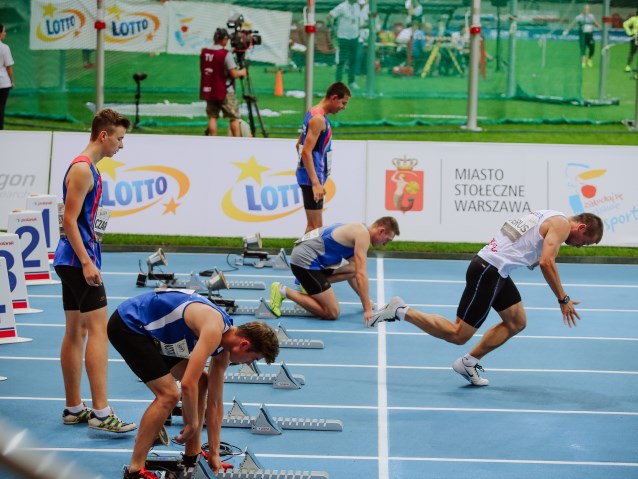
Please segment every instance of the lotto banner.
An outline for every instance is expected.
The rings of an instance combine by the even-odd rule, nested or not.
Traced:
[[[125,147],[112,158],[105,158],[98,165],[103,181],[103,206],[112,212],[106,232],[115,233],[219,236],[226,237],[244,236],[258,232],[265,237],[299,237],[306,228],[306,220],[301,193],[296,181],[295,170],[298,159],[294,140],[148,135],[135,134],[124,138]],[[365,142],[336,140],[333,144],[333,174],[327,183],[324,217],[324,223],[359,221],[363,222],[365,217]],[[54,133],[52,155],[51,193],[60,195],[63,177],[70,162],[86,145],[86,133]]]
[[[199,55],[201,49],[213,44],[213,34],[217,28],[226,28],[232,36],[234,30],[227,27],[227,20],[239,14],[244,17],[243,30],[250,30],[258,33],[262,39],[262,44],[253,46],[247,53],[248,59],[279,65],[286,64],[288,60],[288,50],[289,34],[292,17],[292,13],[243,7],[232,4],[205,4],[193,2],[168,2],[166,6],[168,25],[168,53]]]
[[[94,25],[97,18],[97,2],[93,0],[31,0],[30,48],[35,50],[82,49],[96,48],[96,32]],[[104,32],[105,50],[133,52],[149,52],[166,51],[166,32],[165,9],[161,4],[148,2],[138,3],[117,0],[103,0],[104,20],[107,26]]]
[[[586,212],[598,214],[606,224],[602,245],[638,245],[638,194],[633,181],[638,171],[634,158],[638,156],[638,148],[515,144],[400,142],[372,142],[368,144],[367,183],[367,221],[389,213],[397,218],[401,228],[401,239],[411,241],[469,242],[487,243],[506,220],[517,218],[534,209],[555,209],[570,215]]]
[[[15,209],[25,208],[27,199],[32,193],[48,192],[49,162],[52,137],[52,132],[38,132],[1,130],[0,135],[0,160],[1,164],[0,175],[0,230],[7,230],[9,212]]]

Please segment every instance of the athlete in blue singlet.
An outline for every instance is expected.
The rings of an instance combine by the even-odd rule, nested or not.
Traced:
[[[106,225],[100,211],[102,184],[96,165],[102,158],[114,156],[123,146],[123,138],[130,125],[130,121],[109,108],[100,112],[93,118],[90,141],[84,151],[71,163],[64,177],[63,188],[64,211],[61,228],[61,236],[54,257],[54,268],[62,283],[62,300],[66,318],[66,327],[61,349],[60,358],[65,387],[66,405],[62,415],[63,423],[69,425],[87,423],[92,428],[119,433],[131,431],[136,428],[136,424],[121,422],[107,402],[108,342],[106,328],[108,318],[106,294],[100,271],[101,259],[99,240]],[[83,365],[83,357],[92,393],[92,410],[82,402],[80,389]]]
[[[370,300],[368,288],[368,278],[366,270],[367,252],[370,246],[383,246],[399,234],[399,225],[394,217],[382,217],[366,228],[362,223],[337,224],[312,230],[297,241],[290,258],[291,270],[306,292],[301,293],[285,286],[278,281],[271,284],[270,308],[277,317],[281,314],[280,306],[286,297],[322,319],[334,320],[339,316],[340,310],[339,303],[330,284],[346,280],[359,296],[364,310],[364,319],[367,323],[372,314],[372,304]]]
[[[305,115],[301,134],[296,145],[299,158],[297,166],[296,177],[302,193],[307,219],[306,233],[312,230],[322,226],[322,214],[326,192],[324,186],[330,173],[331,163],[331,152],[332,130],[327,115],[337,113],[346,107],[351,95],[350,91],[346,85],[340,82],[336,82],[329,86],[325,96],[319,104],[311,108]]]
[[[192,466],[201,450],[201,433],[205,417],[210,451],[207,460],[215,473],[220,469],[220,432],[223,413],[223,395],[224,373],[230,363],[249,363],[262,359],[271,364],[279,353],[279,343],[276,332],[266,324],[256,321],[235,327],[227,313],[203,297],[186,290],[158,289],[129,299],[122,303],[112,315],[108,324],[108,338],[131,369],[154,394],[155,398],[142,417],[130,464],[125,472],[125,479],[152,479],[158,477],[144,468],[147,456],[166,419],[180,399],[176,379],[181,381],[184,428],[175,440],[186,445],[183,461],[185,466]],[[210,358],[208,373],[203,372]]]

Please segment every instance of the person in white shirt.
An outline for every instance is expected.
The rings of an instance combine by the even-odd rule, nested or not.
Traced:
[[[343,78],[344,68],[347,64],[348,70],[348,83],[351,89],[357,89],[360,87],[355,83],[356,67],[356,59],[359,41],[359,32],[361,24],[361,10],[358,0],[345,0],[330,11],[327,17],[327,22],[331,25],[335,20],[337,24],[338,52],[338,60],[336,72],[336,81],[341,82]]]
[[[4,117],[6,105],[10,90],[14,88],[15,85],[13,73],[13,67],[14,63],[9,46],[3,43],[4,40],[7,34],[6,27],[0,23],[0,130],[4,129]]]
[[[593,14],[591,14],[589,5],[585,4],[583,8],[583,13],[577,15],[574,19],[566,28],[563,32],[563,36],[566,36],[572,28],[577,24],[579,28],[579,46],[582,63],[582,67],[593,67],[593,57],[595,49],[595,45],[593,35],[593,28],[595,25],[598,29],[602,28],[595,18]]]
[[[569,217],[560,212],[551,210],[537,210],[517,219],[507,221],[490,242],[482,248],[469,264],[466,275],[466,286],[458,306],[456,319],[454,323],[437,314],[420,312],[406,305],[402,298],[397,296],[372,316],[368,326],[374,326],[380,321],[406,320],[432,336],[457,345],[465,344],[480,328],[492,308],[500,315],[501,322],[490,328],[468,354],[457,359],[452,365],[453,369],[474,386],[487,386],[489,381],[478,374],[484,370],[477,362],[524,329],[526,325],[526,315],[520,294],[510,275],[511,270],[524,266],[531,269],[539,265],[545,280],[556,298],[563,317],[564,324],[572,328],[580,317],[574,307],[579,301],[572,301],[563,288],[556,264],[556,258],[562,243],[579,248],[583,246],[600,243],[603,233],[603,221],[591,212]]]

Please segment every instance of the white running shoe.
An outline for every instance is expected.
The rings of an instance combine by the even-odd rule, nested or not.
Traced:
[[[375,327],[378,322],[384,321],[389,322],[398,321],[397,310],[401,308],[407,307],[404,301],[400,296],[396,296],[391,299],[389,303],[383,307],[381,309],[371,316],[369,323],[369,327]]]
[[[461,357],[454,361],[452,366],[454,371],[461,375],[470,383],[475,386],[486,386],[489,384],[489,380],[483,378],[479,375],[479,371],[484,373],[484,369],[478,364],[472,367],[466,366],[463,362],[463,358]]]

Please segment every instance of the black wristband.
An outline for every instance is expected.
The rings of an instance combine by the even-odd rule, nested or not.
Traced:
[[[563,299],[558,299],[558,303],[561,304],[568,304],[570,302],[570,298],[567,294]]]

